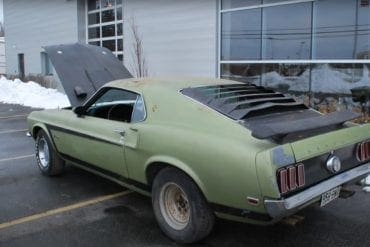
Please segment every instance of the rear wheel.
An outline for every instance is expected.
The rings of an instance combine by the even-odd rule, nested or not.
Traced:
[[[35,144],[36,160],[39,168],[43,175],[52,176],[61,174],[64,170],[65,163],[57,154],[53,148],[49,139],[45,131],[41,130],[37,133]]]
[[[152,202],[155,215],[160,227],[164,233],[172,239],[180,243],[192,243],[200,240],[207,236],[213,228],[214,222],[214,216],[203,195],[193,180],[184,173],[177,169],[173,168],[164,168],[154,179],[152,190]]]

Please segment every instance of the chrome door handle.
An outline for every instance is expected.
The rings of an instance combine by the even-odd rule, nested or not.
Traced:
[[[125,136],[125,130],[117,129],[116,129],[113,131],[119,134],[123,137]]]

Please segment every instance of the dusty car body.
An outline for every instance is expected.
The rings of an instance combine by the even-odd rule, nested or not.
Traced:
[[[352,193],[346,189],[347,185],[358,181],[370,174],[370,125],[355,125],[347,121],[359,116],[347,111],[324,115],[285,95],[270,89],[247,83],[216,79],[149,79],[131,79],[108,81],[131,75],[108,50],[86,45],[77,44],[46,48],[61,80],[67,82],[66,91],[74,107],[32,112],[27,118],[30,132],[35,139],[37,164],[43,174],[51,176],[61,174],[66,162],[114,181],[126,187],[152,197],[153,209],[160,228],[171,238],[182,243],[191,243],[204,238],[212,229],[215,216],[232,220],[265,225],[274,223],[310,205],[317,203],[324,206],[340,196],[347,197]]]
[[[271,224],[315,202],[326,203],[337,197],[341,188],[348,183],[360,180],[370,172],[370,164],[366,162],[370,157],[368,139],[370,135],[370,125],[353,126],[344,122],[353,115],[336,116],[329,127],[301,128],[294,125],[300,121],[321,120],[325,122],[327,118],[293,101],[292,108],[287,107],[287,102],[279,102],[286,96],[263,98],[261,95],[272,94],[263,88],[226,80],[180,79],[129,79],[108,83],[101,89],[83,106],[76,109],[61,109],[32,112],[28,118],[29,128],[35,139],[40,131],[44,132],[51,145],[48,149],[53,149],[59,157],[77,166],[110,179],[129,188],[147,195],[151,195],[154,181],[161,170],[170,167],[179,170],[195,183],[210,209],[219,217],[240,221],[259,224]],[[212,95],[213,100],[222,99],[222,95],[229,93],[228,97],[245,97],[258,94],[266,101],[249,99],[248,106],[263,109],[264,113],[256,113],[247,120],[234,119],[217,110],[217,104],[212,108],[201,100],[201,94]],[[102,109],[99,116],[90,113],[99,100],[111,90],[133,93],[137,97],[125,99],[120,98],[110,103],[105,102],[97,108]],[[115,111],[116,105],[130,105],[132,110],[128,119],[119,119],[107,116]],[[286,119],[285,123],[293,122],[291,133],[281,133],[281,128],[271,129],[277,118],[282,118]],[[332,171],[327,162],[333,157],[339,159],[341,164]],[[301,120],[296,116],[309,111]],[[258,125],[253,125],[253,121],[257,121]],[[37,155],[40,161],[41,151]],[[124,114],[122,109],[118,114]],[[262,126],[262,130],[256,126]]]

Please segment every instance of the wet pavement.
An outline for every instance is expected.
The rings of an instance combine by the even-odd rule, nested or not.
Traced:
[[[50,178],[41,175],[35,163],[33,138],[26,137],[26,115],[33,109],[14,105],[0,104],[0,246],[154,246],[178,246],[162,234],[156,223],[152,212],[150,199],[135,193],[119,196],[109,200],[98,201],[85,205],[84,202],[127,190],[109,181],[71,166],[67,167],[66,173],[58,177]],[[370,194],[363,193],[360,188],[356,188],[357,192],[354,197],[346,200],[339,199],[323,208],[311,206],[299,214],[306,218],[295,226],[280,224],[273,226],[263,227],[218,220],[214,230],[208,238],[197,244],[197,246],[370,246]],[[64,211],[47,214],[52,210],[64,208]]]

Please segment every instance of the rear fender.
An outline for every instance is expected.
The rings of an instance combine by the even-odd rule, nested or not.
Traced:
[[[296,163],[295,157],[292,148],[290,144],[284,144],[271,149],[258,153],[256,160],[257,175],[262,194],[269,198],[280,198],[280,193],[278,187],[276,176],[276,172],[279,168]]]
[[[185,163],[175,158],[169,156],[159,155],[158,156],[154,156],[149,159],[146,163],[144,168],[146,172],[150,166],[151,165],[155,163],[160,163],[167,164],[170,166],[176,167],[177,168],[185,173],[197,184],[198,188],[202,191],[203,195],[207,195],[207,192],[205,186],[193,170]]]

